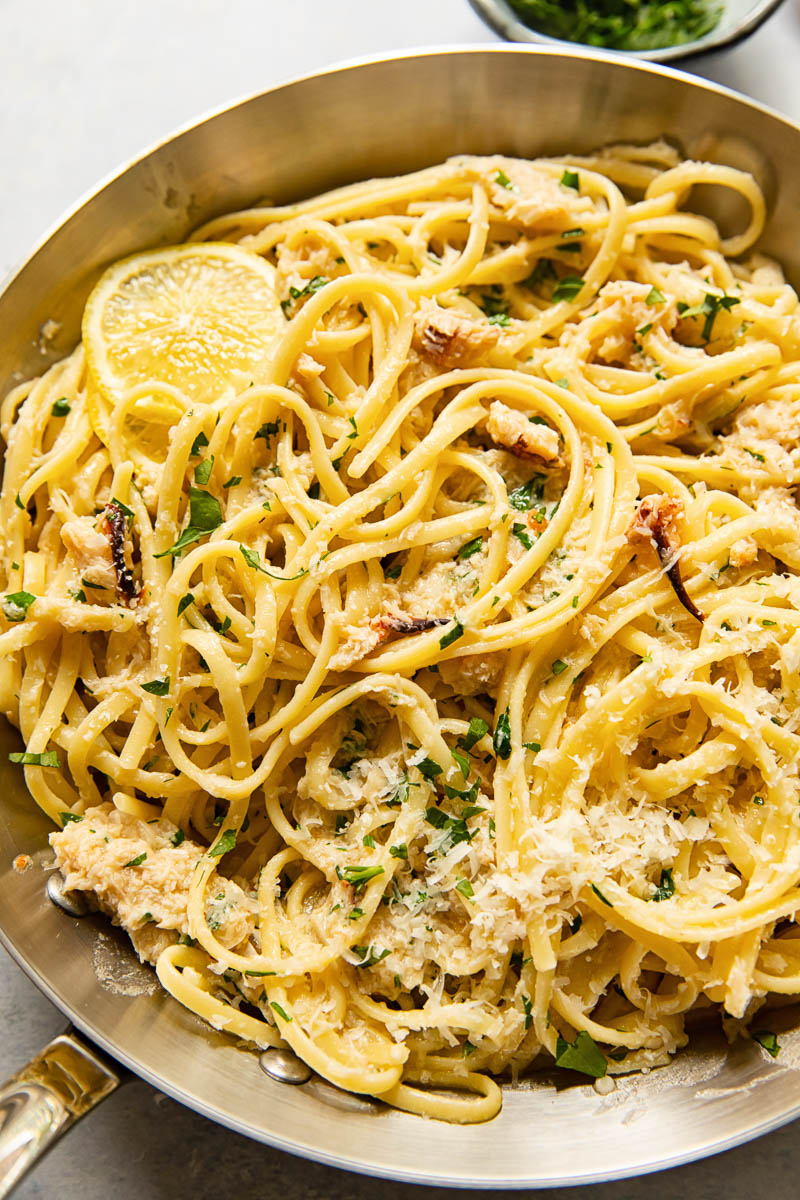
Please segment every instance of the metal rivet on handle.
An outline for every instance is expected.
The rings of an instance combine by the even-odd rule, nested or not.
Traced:
[[[280,1082],[296,1085],[304,1084],[309,1081],[312,1075],[312,1069],[290,1050],[271,1048],[260,1054],[259,1062],[262,1069],[272,1078]]]
[[[69,915],[75,917],[84,917],[88,913],[89,908],[83,893],[75,891],[67,891],[64,884],[64,880],[59,872],[54,871],[49,875],[46,885],[46,893],[51,902]]]

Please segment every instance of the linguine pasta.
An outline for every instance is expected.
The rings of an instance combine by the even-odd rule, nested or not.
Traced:
[[[1,706],[23,734],[26,781],[35,801],[64,829],[51,838],[63,873],[123,925],[173,996],[211,1024],[259,1047],[287,1045],[327,1080],[409,1111],[459,1122],[491,1119],[502,1103],[496,1077],[554,1063],[592,1077],[664,1065],[686,1040],[685,1015],[713,1005],[745,1029],[767,996],[800,992],[798,779],[800,656],[800,321],[797,297],[776,266],[752,251],[765,219],[763,195],[749,174],[680,158],[659,143],[552,161],[462,157],[409,176],[369,181],[286,207],[259,207],[211,221],[174,260],[159,250],[132,262],[125,304],[167,294],[178,272],[229,271],[222,244],[237,244],[241,271],[255,255],[282,329],[216,382],[173,363],[168,338],[145,370],[121,335],[110,379],[115,302],[90,301],[82,346],[3,401]],[[731,189],[747,203],[746,227],[728,237],[690,207],[695,184]]]

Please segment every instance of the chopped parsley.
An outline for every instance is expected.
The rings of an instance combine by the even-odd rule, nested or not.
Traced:
[[[512,182],[502,169],[497,172],[495,178],[495,182],[506,189],[513,190],[514,186]]]
[[[464,842],[471,842],[477,831],[470,831],[466,824],[468,817],[464,816],[457,818],[451,817],[441,810],[435,807],[429,807],[425,812],[425,821],[440,831],[445,831],[447,835],[439,849],[441,853],[446,853],[452,846]]]
[[[451,757],[461,772],[465,781],[467,780],[470,770],[470,765],[468,757],[460,752],[458,749],[451,749]],[[447,791],[447,784],[445,786]]]
[[[59,815],[63,825],[70,823],[76,823],[80,822],[84,819],[82,815],[69,812],[60,812]]]
[[[353,945],[350,949],[362,960],[356,965],[360,968],[365,968],[373,966],[379,963],[390,954],[390,949],[377,950],[378,948],[358,945]]]
[[[230,828],[225,830],[215,845],[208,852],[209,856],[215,858],[222,856],[234,848],[236,844],[237,836],[236,830]]]
[[[721,310],[730,311],[734,306],[740,303],[740,299],[725,294],[721,295],[706,293],[702,302],[693,306],[688,306],[681,302],[677,304],[678,311],[683,318],[703,316],[705,318],[702,331],[703,340],[709,342],[716,317]]]
[[[391,794],[390,798],[385,801],[387,807],[395,808],[400,806],[404,802],[408,800],[411,786],[417,787],[421,785],[410,782],[407,773],[404,773],[395,786]]]
[[[317,275],[310,280],[297,294],[297,296],[310,295],[314,294],[331,281],[323,275]]]
[[[655,902],[660,902],[674,896],[675,892],[675,885],[671,869],[662,869],[659,884],[654,893],[650,899]]]
[[[212,455],[210,459],[202,460],[194,469],[194,479],[197,484],[204,486],[208,483],[216,458]]]
[[[307,573],[307,568],[302,568],[296,575],[287,577],[273,572],[261,565],[259,556],[257,552],[240,544],[239,549],[247,564],[252,568],[270,577],[280,581],[287,582],[300,578]]]
[[[180,616],[190,605],[194,603],[194,597],[192,593],[186,593],[181,598],[177,607],[177,615]]]
[[[572,189],[578,191],[580,190],[580,182],[578,172],[565,169],[560,180],[561,185]]]
[[[508,496],[510,506],[520,512],[528,511],[533,507],[534,501],[542,500],[544,484],[544,477],[536,474],[525,484],[511,491]]]
[[[170,840],[173,847],[177,847],[182,844],[185,839],[185,835],[183,830],[179,828]]]
[[[170,676],[162,678],[158,678],[146,683],[140,685],[142,689],[151,694],[161,697],[165,696],[169,693],[170,687]]]
[[[580,293],[584,285],[584,281],[582,277],[568,275],[559,280],[552,293],[552,299],[554,302],[565,301],[573,301]]]
[[[26,591],[20,591],[15,593],[7,594],[2,601],[2,609],[8,621],[19,622],[26,619],[27,611],[36,601],[36,596]]]
[[[61,418],[66,416],[71,410],[71,405],[69,401],[66,397],[61,397],[54,402],[51,410],[52,416]]]
[[[483,540],[482,535],[478,536],[461,547],[457,555],[457,559],[462,560],[466,560],[480,552]]]
[[[471,717],[468,730],[463,737],[459,739],[458,744],[462,749],[468,752],[485,736],[488,731],[489,727],[487,722],[481,718],[477,717]]]
[[[557,274],[551,260],[546,258],[541,258],[534,269],[528,277],[523,283],[523,286],[531,288],[535,287],[548,280],[557,280]]]
[[[205,433],[201,431],[195,439],[190,450],[190,457],[196,457],[200,455],[201,450],[209,445],[209,440]]]
[[[508,760],[511,754],[511,738],[509,714],[508,708],[498,717],[496,726],[492,738],[494,750],[497,757],[502,760]]]
[[[59,767],[60,761],[57,752],[53,751],[38,753],[26,751],[24,752],[13,752],[8,755],[9,761],[13,763],[25,765],[34,765],[50,767]],[[70,819],[73,819],[70,813]]]
[[[643,51],[696,41],[719,24],[722,7],[716,0],[650,0],[646,3],[630,3],[623,0],[567,0],[511,0],[511,7],[528,26],[551,37],[596,47],[603,46],[626,51]]]
[[[752,1031],[751,1037],[763,1047],[773,1058],[777,1057],[780,1051],[780,1046],[775,1032],[764,1030]]]
[[[147,858],[147,852],[142,852],[128,862],[122,865],[125,868],[130,868],[140,866]]]
[[[269,449],[272,437],[278,434],[280,427],[278,420],[273,422],[266,422],[261,425],[254,436],[254,440],[264,439],[268,450]]]
[[[588,1033],[582,1029],[572,1043],[558,1036],[555,1061],[557,1066],[579,1072],[594,1078],[601,1078],[606,1075],[608,1067],[607,1059]]]
[[[439,639],[439,644],[441,649],[445,649],[451,644],[462,637],[464,633],[464,629],[460,622],[456,618],[452,628]]]
[[[552,663],[551,668],[553,675],[557,676],[564,672],[567,668],[568,664],[562,660],[558,659]]]
[[[415,764],[423,776],[431,782],[434,778],[442,773],[442,767],[434,760],[426,756],[419,762]]]
[[[666,302],[666,297],[657,286],[652,286],[645,299],[645,303],[650,306]]]
[[[469,880],[462,878],[457,881],[455,885],[456,890],[466,898],[471,899],[474,895],[474,890]]]
[[[609,907],[613,907],[612,903],[608,900],[598,887],[592,883],[590,883],[590,887],[594,894],[600,899],[602,903]]]
[[[185,548],[219,527],[222,523],[222,514],[219,501],[209,493],[194,487],[190,487],[190,505],[189,524],[172,547],[158,553],[153,557],[160,558],[169,555],[173,557],[179,556]]]
[[[513,523],[511,532],[521,543],[526,550],[532,549],[532,542],[528,528],[525,524],[518,522]]]
[[[350,865],[340,868],[337,864],[336,871],[339,878],[352,885],[357,890],[363,889],[370,880],[384,874],[384,868],[379,865],[372,866]]]

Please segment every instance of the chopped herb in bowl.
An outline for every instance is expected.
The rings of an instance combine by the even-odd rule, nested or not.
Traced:
[[[708,34],[719,23],[723,6],[713,0],[508,0],[512,9],[531,28],[550,37],[588,45],[631,51],[645,51],[693,42]]]

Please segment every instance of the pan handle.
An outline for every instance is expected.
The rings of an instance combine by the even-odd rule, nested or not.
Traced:
[[[30,1167],[36,1163],[63,1132],[115,1090],[121,1081],[120,1076],[101,1056],[99,1052],[85,1044],[74,1031],[70,1030],[55,1039],[36,1057],[0,1087],[0,1200],[8,1196]]]

